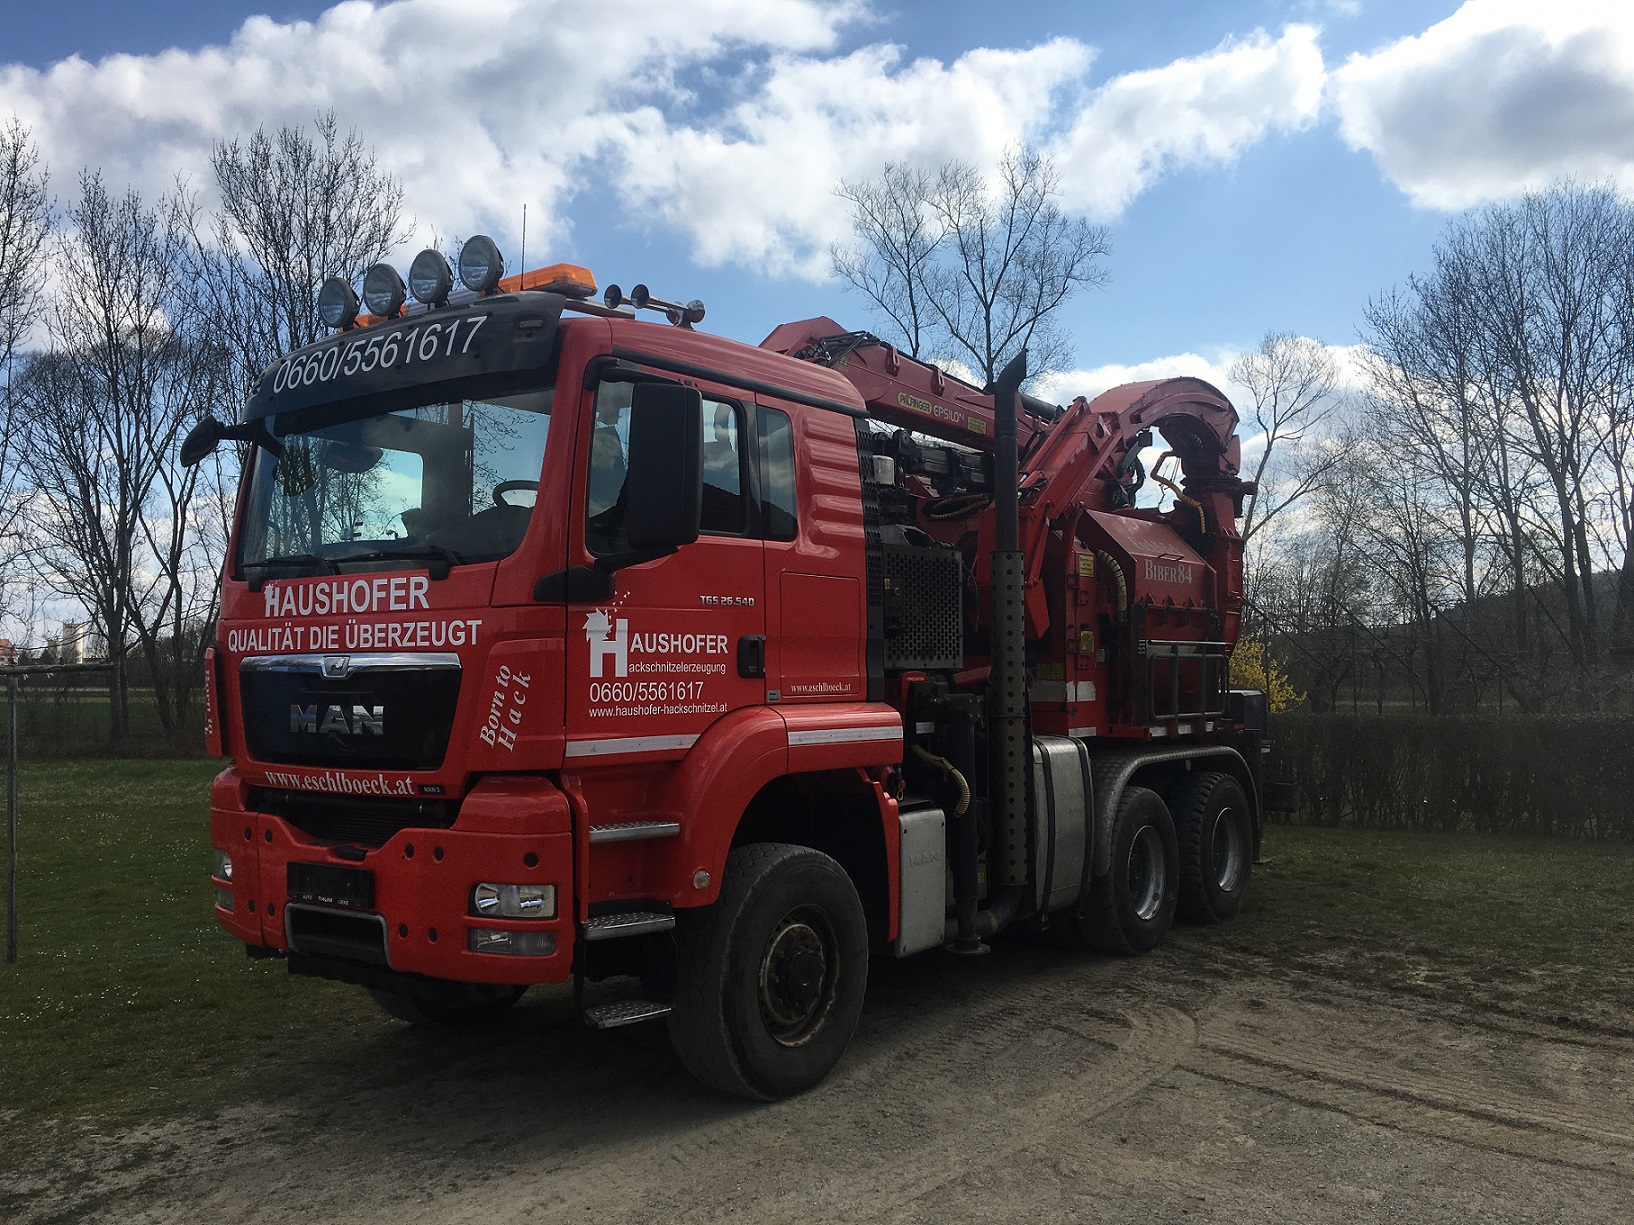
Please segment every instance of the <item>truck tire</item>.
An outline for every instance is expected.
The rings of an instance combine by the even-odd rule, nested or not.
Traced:
[[[852,881],[837,861],[813,849],[781,843],[758,843],[735,848],[728,857],[719,898],[713,906],[678,913],[675,932],[677,984],[668,1024],[672,1043],[681,1062],[694,1077],[717,1090],[751,1099],[771,1100],[799,1093],[819,1083],[842,1057],[860,1014],[868,972],[868,938],[864,912]]]
[[[1090,945],[1101,952],[1126,956],[1148,952],[1162,943],[1172,925],[1178,889],[1178,848],[1173,820],[1161,796],[1145,787],[1129,786],[1120,797],[1111,832],[1111,871],[1092,880],[1082,919],[1083,932]]]
[[[498,1021],[522,996],[527,988],[519,986],[492,986],[484,984],[439,983],[406,983],[402,989],[367,988],[368,993],[378,1006],[390,1016],[420,1028],[453,1029],[478,1027]]]
[[[1236,916],[1240,909],[1251,877],[1253,854],[1253,831],[1248,802],[1239,781],[1226,773],[1194,771],[1183,776],[1170,790],[1170,807],[1175,819],[1180,850],[1179,915],[1199,924],[1217,922]]]

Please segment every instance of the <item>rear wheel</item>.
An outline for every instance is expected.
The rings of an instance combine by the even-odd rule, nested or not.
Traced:
[[[1253,831],[1247,799],[1239,782],[1230,775],[1218,772],[1194,772],[1184,775],[1170,791],[1170,806],[1176,822],[1180,853],[1180,882],[1179,909],[1181,916],[1195,922],[1217,922],[1235,916],[1240,909],[1251,877],[1253,854]]]
[[[400,989],[368,988],[368,993],[378,1006],[390,1016],[418,1027],[448,1029],[476,1027],[498,1021],[522,996],[527,988],[520,986],[415,981],[405,983]]]
[[[867,928],[861,904],[849,876],[834,859],[808,848],[772,842],[738,847],[729,855],[718,901],[712,906],[676,916],[677,987],[668,1026],[676,1052],[690,1073],[709,1086],[739,1096],[767,1100],[796,1094],[819,1083],[840,1059],[860,1016],[868,969]]]
[[[1176,903],[1179,857],[1173,820],[1161,797],[1147,788],[1130,786],[1121,794],[1113,824],[1110,871],[1092,880],[1082,921],[1083,933],[1093,947],[1108,954],[1129,955],[1147,952],[1161,944],[1172,924]]]

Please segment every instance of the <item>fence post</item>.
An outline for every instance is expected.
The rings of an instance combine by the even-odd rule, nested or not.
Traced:
[[[18,855],[17,754],[17,702],[18,690],[17,677],[8,674],[7,785],[8,833],[8,877],[7,900],[8,933],[7,938],[7,962],[14,965],[17,960],[17,935],[18,919],[17,896]]]

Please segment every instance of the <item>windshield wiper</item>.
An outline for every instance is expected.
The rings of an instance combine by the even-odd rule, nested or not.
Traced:
[[[423,559],[442,564],[427,566],[431,577],[438,580],[446,578],[452,566],[466,564],[466,559],[459,552],[441,545],[421,543],[397,549],[376,550],[358,554],[350,554],[337,560],[343,563],[380,561],[403,559]],[[336,573],[340,572],[337,566]]]
[[[315,565],[322,568],[329,574],[338,574],[342,572],[334,559],[313,553],[297,553],[266,558],[261,560],[241,563],[241,569],[256,569],[290,565]]]
[[[340,569],[331,558],[313,553],[297,553],[241,563],[240,568],[245,571],[262,570],[285,566],[316,566],[322,571],[331,574],[341,574]],[[267,576],[259,574],[250,579],[249,585],[252,592],[260,592],[267,580]]]

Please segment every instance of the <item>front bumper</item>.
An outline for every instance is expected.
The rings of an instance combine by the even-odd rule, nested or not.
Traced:
[[[402,829],[378,849],[366,850],[362,858],[342,857],[277,816],[251,811],[245,801],[247,790],[229,768],[212,788],[211,843],[233,859],[232,881],[213,880],[219,899],[214,911],[223,927],[249,946],[281,951],[307,951],[334,957],[334,948],[303,947],[300,931],[311,927],[310,919],[332,917],[341,929],[382,930],[384,964],[391,970],[456,981],[516,985],[566,981],[571,975],[574,935],[573,841],[565,796],[540,778],[483,780],[467,799],[453,829]],[[318,906],[296,899],[297,913],[306,912],[292,945],[287,867],[293,862],[368,870],[373,876],[374,900],[370,909]],[[555,884],[557,901],[556,917],[543,920],[510,920],[469,914],[472,889],[480,882]],[[553,933],[554,953],[529,956],[468,951],[472,928]],[[218,904],[231,892],[232,909]]]

